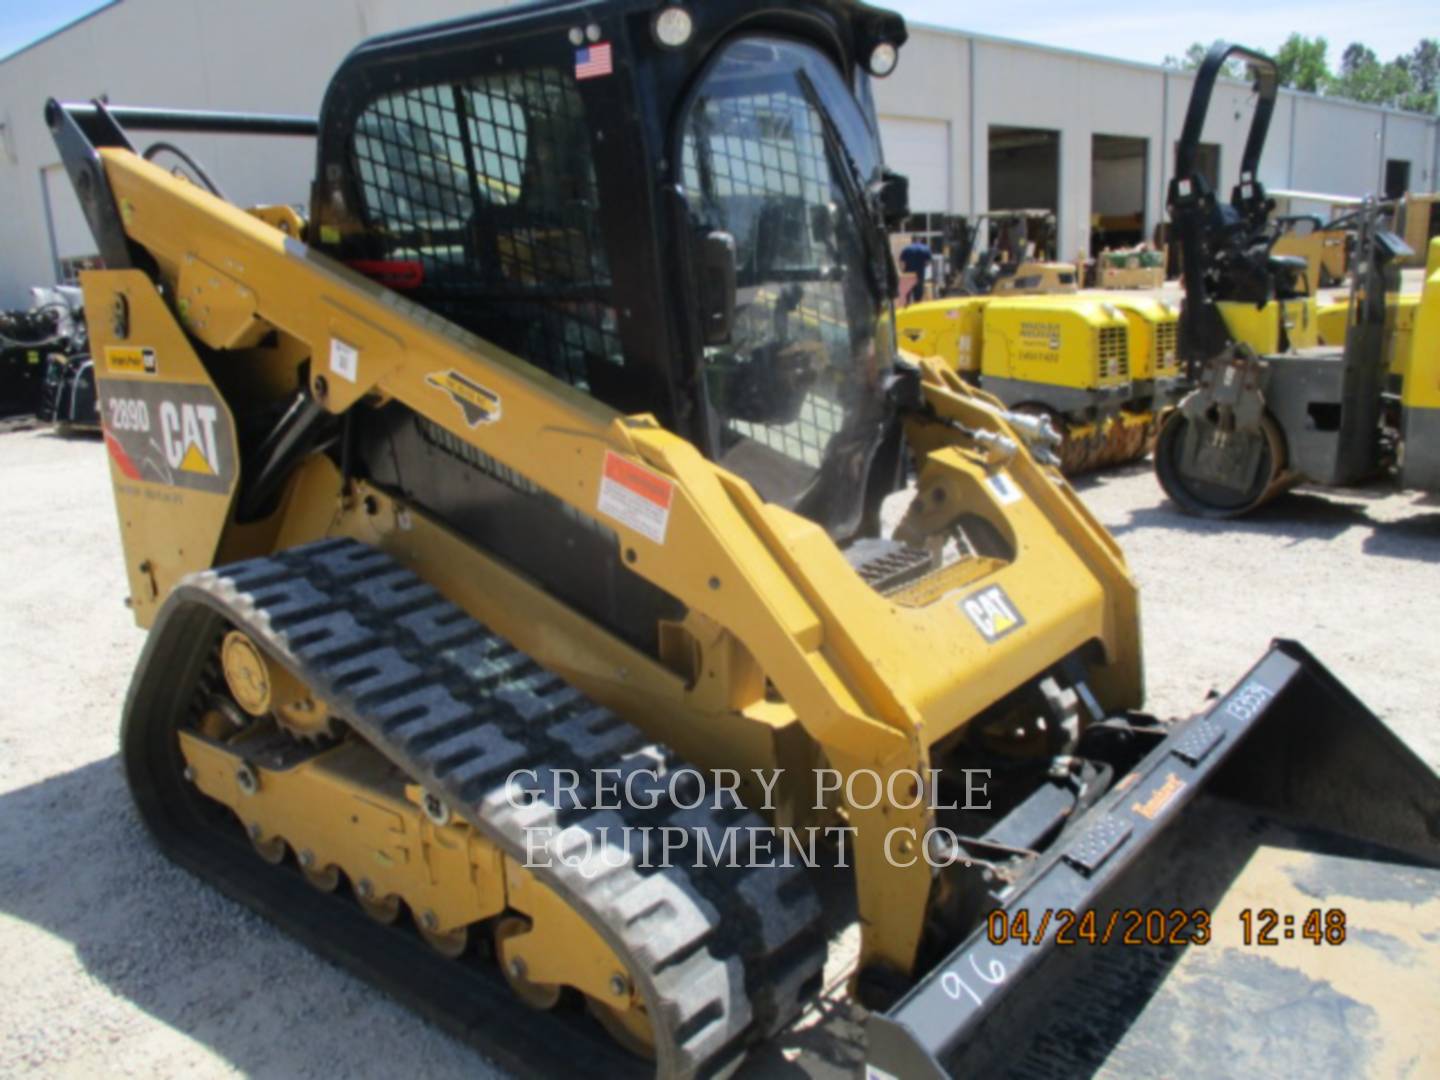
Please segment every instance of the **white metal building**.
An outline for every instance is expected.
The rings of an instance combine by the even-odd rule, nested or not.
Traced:
[[[1157,67],[917,25],[894,76],[876,85],[887,160],[910,178],[913,209],[935,213],[1038,206],[1057,210],[1062,255],[1089,249],[1093,224],[1131,219],[1145,237],[1163,217],[1164,194],[1192,79]],[[22,305],[28,287],[68,276],[95,248],[41,116],[49,96],[72,100],[102,96],[121,104],[314,114],[334,68],[349,49],[367,36],[490,7],[489,0],[118,0],[0,63],[0,308]],[[1358,196],[1396,186],[1424,192],[1440,186],[1440,120],[1284,91],[1278,104],[1260,177],[1268,186]],[[233,200],[240,203],[305,202],[314,160],[310,139],[183,138]],[[1218,88],[1205,134],[1223,191],[1233,183],[1250,115],[1249,87],[1229,82]]]

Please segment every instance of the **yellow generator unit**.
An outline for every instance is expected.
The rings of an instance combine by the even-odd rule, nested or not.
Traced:
[[[1183,396],[1187,388],[1178,356],[1179,307],[1173,302],[1118,293],[1106,295],[1103,301],[1121,312],[1128,324],[1131,383],[1131,394],[1110,428],[1107,451],[1108,462],[1118,464],[1138,460],[1149,452],[1164,418]]]
[[[983,343],[984,309],[992,300],[987,296],[972,296],[928,301],[907,306],[896,313],[900,348],[919,358],[937,358],[953,370],[969,378],[978,377]]]
[[[1084,341],[1086,336],[1071,329],[1077,320],[1108,320],[1109,332],[1089,337],[1097,352],[1081,360],[1073,354],[1045,353],[1052,359],[1030,364],[1020,380],[1010,368],[1009,341],[1019,337],[1015,316],[1003,307],[990,314],[990,299],[983,297],[954,298],[909,306],[897,315],[902,347],[921,357],[939,357],[955,370],[978,381],[983,373],[989,380],[981,385],[1040,398],[1039,388],[1006,386],[1000,379],[1037,383],[1036,375],[1053,377],[1060,391],[1049,393],[1051,416],[1070,439],[1070,447],[1061,447],[1067,473],[1139,459],[1148,451],[1163,415],[1183,396],[1184,384],[1177,353],[1178,309],[1173,303],[1133,295],[1089,293],[1075,296],[1052,296],[1027,302],[1027,311],[1039,308],[1061,312],[1057,326],[1072,341]],[[1067,392],[1081,385],[1093,364],[1097,386],[1112,396],[1117,352],[1116,315],[1126,327],[1125,349],[1130,389],[1118,409],[1096,408],[1105,418],[1100,424],[1059,407],[1073,400]],[[1029,410],[1045,402],[1028,399],[1018,404]],[[992,346],[986,328],[999,332]]]
[[[1119,292],[1106,293],[1090,292],[1074,298],[1050,297],[1049,302],[1061,307],[1069,303],[1098,304],[1107,316],[1119,312],[1126,324],[1130,382],[1130,393],[1118,411],[1106,422],[1103,432],[1104,444],[1093,451],[1085,467],[1093,468],[1126,463],[1143,457],[1149,450],[1165,413],[1179,401],[1186,389],[1178,357],[1179,307],[1170,302]]]
[[[1019,413],[1046,416],[1063,436],[1060,454],[1063,472],[1074,475],[1108,461],[1112,426],[1131,393],[1130,350],[1131,334],[1128,320],[1115,305],[1081,296],[1037,297],[959,297],[908,306],[896,315],[901,347],[922,356],[933,356]]]
[[[1168,982],[1159,1012],[1228,1031],[1271,1063],[1313,1054],[1314,1034],[1269,955],[1259,966],[1227,899],[1254,896],[1301,919],[1312,906],[1366,912],[1363,963],[1326,966],[1326,984],[1368,1002],[1394,969],[1414,1002],[1440,999],[1440,968],[1414,931],[1440,893],[1440,780],[1300,645],[1279,641],[1233,688],[1173,721],[1144,713],[1139,603],[1122,551],[1050,462],[1051,434],[942,363],[899,356],[883,242],[887,220],[905,213],[904,185],[886,171],[867,77],[891,72],[907,31],[900,16],[850,0],[738,0],[690,5],[604,0],[509,7],[363,43],[339,67],[316,119],[50,102],[45,115],[105,263],[83,279],[132,614],[148,631],[121,717],[121,763],[141,819],[170,858],[524,1075],[704,1078],[747,1067],[917,1080],[1105,1064],[1094,1024],[1119,1039],[1160,989],[1155,958],[1204,961]],[[980,385],[1010,402],[1095,428],[1128,400],[1129,322],[1114,306],[1005,300],[984,307]],[[245,210],[154,162],[130,137],[144,129],[314,137],[317,163],[309,211]],[[1434,1025],[1375,1025],[1346,1052],[1371,1074],[1433,1051]],[[1145,1038],[1145,1071],[1176,1076],[1194,1064],[1189,1041]],[[841,1021],[786,1030],[810,1009]]]

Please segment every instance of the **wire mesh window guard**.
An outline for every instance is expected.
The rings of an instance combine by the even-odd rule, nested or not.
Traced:
[[[721,460],[745,474],[768,497],[790,502],[808,484],[847,418],[846,382],[852,373],[852,335],[847,304],[847,271],[858,271],[857,244],[836,224],[835,204],[843,204],[828,159],[822,118],[793,77],[764,80],[765,90],[726,94],[722,82],[713,94],[699,97],[687,122],[682,148],[683,181],[692,210],[705,224],[729,231],[736,239],[738,292],[736,316],[730,344],[707,353],[707,372],[714,377],[759,367],[782,368],[782,373],[756,371],[751,378],[765,389],[765,399],[756,410],[724,387],[734,379],[710,378],[711,399],[722,420]]]
[[[367,224],[376,257],[419,265],[419,282],[410,295],[447,318],[586,391],[605,384],[605,369],[624,365],[615,311],[610,301],[610,275],[599,227],[601,210],[587,123],[571,72],[553,68],[537,68],[397,91],[372,101],[356,124],[351,145]]]

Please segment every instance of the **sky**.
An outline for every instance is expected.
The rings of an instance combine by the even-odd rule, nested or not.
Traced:
[[[0,0],[0,57],[5,57],[87,13],[105,5],[95,0]]]
[[[1173,0],[1145,3],[1129,0],[1005,0],[999,3],[947,0],[882,0],[912,21],[1157,64],[1168,54],[1180,55],[1195,40],[1208,44],[1219,37],[1271,52],[1293,31],[1326,37],[1330,45],[1329,60],[1334,68],[1344,47],[1358,38],[1386,60],[1411,49],[1421,36],[1440,36],[1440,6],[1433,0],[1386,0],[1380,4],[1353,0],[1214,0],[1194,5]],[[0,0],[0,57],[4,57],[103,4],[90,0]]]
[[[1440,5],[1433,0],[1386,0],[1380,3],[1351,0],[1213,0],[1195,5],[1178,0],[1005,0],[996,4],[961,0],[890,0],[890,6],[917,22],[1150,63],[1161,63],[1167,54],[1180,55],[1196,40],[1209,46],[1217,37],[1271,53],[1293,32],[1325,37],[1329,45],[1328,59],[1333,71],[1344,48],[1356,39],[1370,46],[1383,61],[1410,51],[1421,37],[1440,37]]]

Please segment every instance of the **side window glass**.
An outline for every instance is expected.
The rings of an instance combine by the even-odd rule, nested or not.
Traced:
[[[729,345],[707,349],[705,367],[710,401],[721,424],[720,460],[752,481],[763,496],[792,505],[809,489],[834,441],[860,410],[874,372],[857,359],[873,332],[874,316],[863,280],[863,256],[826,148],[820,113],[802,92],[790,55],[780,46],[763,78],[748,78],[720,63],[694,103],[682,137],[682,180],[696,223],[724,229],[736,238],[738,296],[735,325]]]
[[[458,116],[451,101],[436,86],[380,98],[365,112],[357,126],[353,143],[364,200],[372,215],[404,234],[413,255],[437,255],[423,244],[419,230],[461,229],[473,212]]]
[[[475,172],[482,185],[482,198],[495,205],[508,206],[517,202],[521,193],[528,142],[526,115],[515,100],[485,89],[469,88],[463,91],[467,107],[468,129],[471,143],[476,149]]]

